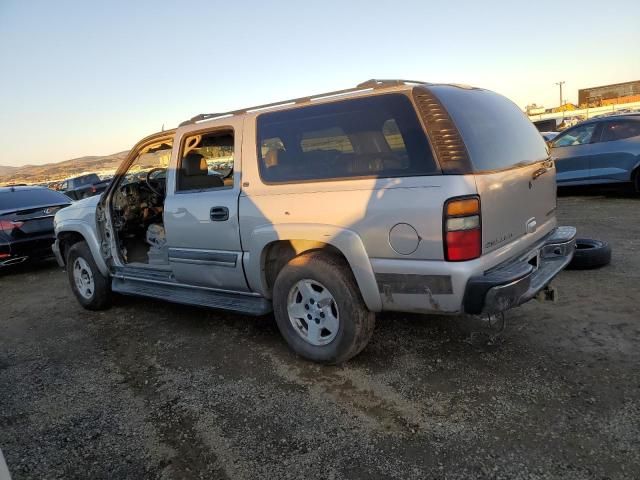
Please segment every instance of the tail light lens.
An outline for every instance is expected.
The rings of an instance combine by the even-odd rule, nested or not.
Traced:
[[[445,203],[443,225],[445,258],[449,261],[463,261],[478,258],[481,254],[481,246],[482,242],[481,227],[480,205],[479,196],[466,197],[450,199]]]
[[[3,231],[8,233],[12,232],[12,230],[16,228],[20,228],[23,224],[23,222],[16,222],[8,220],[0,220],[0,231]]]

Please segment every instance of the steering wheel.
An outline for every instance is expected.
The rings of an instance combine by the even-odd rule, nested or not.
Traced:
[[[162,180],[158,179],[151,178],[154,174],[162,172],[166,172],[166,168],[158,167],[152,169],[148,171],[145,177],[145,182],[148,187],[152,192],[161,197],[164,197],[166,192],[166,177]]]

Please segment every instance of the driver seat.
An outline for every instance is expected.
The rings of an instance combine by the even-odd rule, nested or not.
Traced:
[[[196,152],[190,152],[187,156],[183,158],[180,170],[179,187],[180,190],[196,190],[223,187],[225,182],[217,175],[209,175],[208,167],[203,155]]]

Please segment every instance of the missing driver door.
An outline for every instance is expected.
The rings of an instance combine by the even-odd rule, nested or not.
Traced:
[[[175,170],[169,176],[170,189],[166,199],[164,217],[170,264],[176,280],[181,283],[234,291],[248,291],[243,269],[238,216],[238,199],[240,191],[240,159],[242,138],[242,119],[229,118],[205,129],[200,125],[187,127],[180,137]]]

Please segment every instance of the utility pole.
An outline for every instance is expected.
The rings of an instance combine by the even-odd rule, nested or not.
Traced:
[[[565,83],[565,81],[560,81],[553,84],[559,86],[559,91],[560,105],[558,106],[562,107],[563,103],[563,99],[562,90],[563,86]]]

